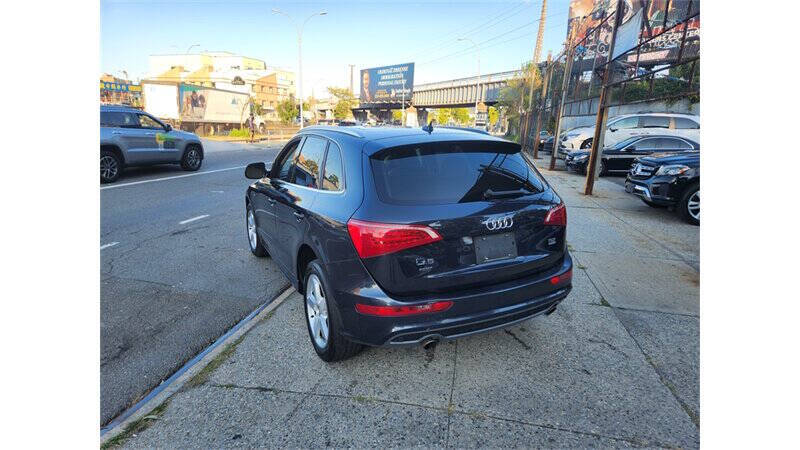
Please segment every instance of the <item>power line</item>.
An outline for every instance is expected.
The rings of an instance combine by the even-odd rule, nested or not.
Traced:
[[[456,29],[449,33],[449,37],[438,43],[428,47],[424,50],[411,55],[408,59],[413,59],[420,55],[438,52],[446,48],[458,43],[458,38],[471,35],[488,27],[493,26],[510,18],[515,16],[530,4],[520,3],[493,16],[489,19],[479,23],[476,27],[470,28],[465,31],[460,29]]]
[[[532,25],[540,21],[541,19],[536,20],[495,36],[477,44],[481,51],[482,50],[493,47],[498,45],[527,37],[530,37],[528,33],[497,43],[487,46],[482,45],[521,29]],[[444,60],[476,52],[477,51],[473,46],[462,50],[427,61],[416,64],[419,66],[425,65]],[[559,13],[546,16],[546,20],[551,18],[565,15],[567,13]]]

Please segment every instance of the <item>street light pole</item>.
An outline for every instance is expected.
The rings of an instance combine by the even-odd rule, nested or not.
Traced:
[[[477,125],[478,106],[480,97],[480,83],[481,79],[480,62],[480,50],[478,46],[472,39],[468,38],[458,38],[458,41],[467,41],[471,42],[476,49],[477,56],[478,70],[478,74],[476,88],[475,114],[475,121],[474,123],[476,127]]]
[[[405,90],[405,85],[406,81],[403,77],[402,81],[403,83],[402,98],[402,102],[401,109],[402,107],[401,122],[401,126],[405,126],[405,100],[404,96]]]
[[[304,125],[303,108],[302,74],[302,33],[305,26],[308,21],[316,15],[323,16],[327,14],[325,10],[313,14],[306,18],[302,25],[298,25],[292,18],[290,15],[276,8],[272,8],[272,14],[280,14],[286,16],[292,24],[294,24],[297,30],[298,56],[298,77],[297,81],[300,110],[300,128],[302,129]]]

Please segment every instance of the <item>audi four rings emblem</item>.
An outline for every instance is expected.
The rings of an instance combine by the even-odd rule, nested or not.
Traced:
[[[492,231],[509,228],[513,226],[513,216],[506,216],[504,217],[489,218],[483,222],[488,230]]]

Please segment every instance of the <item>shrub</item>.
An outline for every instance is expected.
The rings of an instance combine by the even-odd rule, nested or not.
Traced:
[[[229,134],[230,137],[236,137],[249,138],[250,136],[250,131],[247,129],[241,128],[243,129],[232,129]]]

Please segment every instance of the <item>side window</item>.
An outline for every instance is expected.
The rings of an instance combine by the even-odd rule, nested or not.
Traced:
[[[634,144],[637,151],[648,150],[655,150],[659,148],[657,143],[658,139],[643,139],[638,141]]]
[[[107,127],[124,127],[129,128],[134,127],[138,127],[138,123],[133,114],[125,112],[109,111],[101,112],[100,119],[100,125]]]
[[[674,117],[675,125],[675,129],[698,129],[700,128],[699,124],[694,121],[690,119],[679,117]]]
[[[292,183],[303,186],[317,188],[319,176],[328,141],[326,139],[314,136],[308,136],[302,146],[295,168]]]
[[[608,128],[619,129],[628,129],[637,128],[639,122],[638,117],[629,117],[617,121],[609,125],[608,124]]]
[[[329,146],[323,174],[322,189],[329,191],[339,191],[343,190],[344,186],[341,153],[339,148],[335,143],[331,142]]]
[[[668,129],[670,125],[670,118],[662,116],[642,116],[642,128],[663,128]]]
[[[286,154],[285,158],[280,164],[280,168],[276,178],[287,182],[291,181],[292,169],[299,153],[299,145],[301,141],[300,139],[295,142],[290,144],[290,149]]]
[[[139,126],[142,128],[153,129],[162,129],[162,126],[152,118],[144,114],[137,114],[139,122]]]
[[[678,139],[668,138],[658,138],[654,139],[655,145],[654,144],[655,149],[661,151],[682,149],[685,148],[682,141]]]

